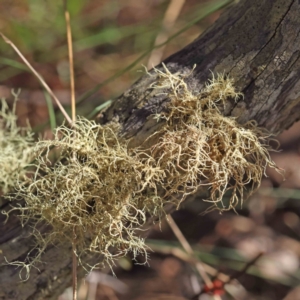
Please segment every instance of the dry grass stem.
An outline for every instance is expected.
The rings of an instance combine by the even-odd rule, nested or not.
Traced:
[[[162,23],[162,29],[158,34],[156,38],[154,43],[154,47],[164,43],[163,47],[153,49],[148,60],[147,66],[149,70],[150,69],[160,63],[166,46],[165,42],[166,42],[170,34],[170,31],[174,25],[178,17],[185,2],[185,0],[171,0],[164,16]]]
[[[77,300],[77,293],[78,287],[77,289],[78,284],[77,269],[78,260],[77,262],[76,244],[76,234],[74,231],[73,235],[72,250],[72,284],[73,296],[73,300]]]
[[[74,124],[76,121],[76,112],[75,89],[74,66],[73,52],[72,33],[71,27],[70,16],[70,15],[67,9],[67,1],[65,1],[65,16],[67,32],[68,48],[70,73],[71,93],[71,100],[72,116],[72,120]],[[73,284],[72,282],[73,290],[73,300],[77,300],[77,264],[76,241],[76,232],[74,227],[72,246],[72,270]],[[76,157],[74,152],[74,160],[76,160]]]
[[[152,244],[149,245],[153,251],[158,252],[163,254],[172,255],[183,261],[184,261],[192,265],[197,265],[195,264],[200,261],[194,257],[193,257],[185,251],[180,249],[181,248],[166,246],[156,246]],[[217,277],[220,281],[227,282],[230,278],[229,276],[223,273],[221,273],[216,269],[205,263],[201,262],[202,265],[205,270],[205,272],[213,277]]]
[[[171,215],[167,215],[167,220],[170,227],[180,243],[184,249],[191,257],[195,257],[194,252],[192,248],[186,239],[177,225]],[[206,285],[207,286],[211,288],[212,286],[213,288],[213,284],[210,278],[207,274],[202,264],[198,259],[196,262],[196,269]]]
[[[69,62],[70,75],[71,95],[72,118],[72,121],[75,122],[76,118],[76,109],[75,90],[75,85],[74,66],[73,49],[72,38],[72,34],[70,22],[70,15],[68,11],[66,9],[65,14],[65,16],[67,32],[68,50]]]
[[[70,15],[67,9],[67,1],[65,1],[65,17],[67,33],[68,52],[69,60],[70,77],[71,93],[71,98],[72,120],[74,124],[76,121],[76,112],[75,89],[74,66],[73,52],[72,35],[70,20]],[[75,226],[73,231],[72,252],[72,270],[73,284],[72,282],[73,288],[73,300],[77,300],[77,284],[78,286],[77,277],[77,267],[78,261],[77,263],[76,238],[76,233]],[[74,160],[76,160],[76,157],[74,152]]]
[[[48,85],[44,80],[41,75],[37,72],[23,55],[20,51],[11,40],[8,39],[4,34],[0,32],[0,34],[4,41],[11,46],[18,55],[32,72],[38,79],[47,91],[52,97],[55,101],[57,105],[66,119],[71,126],[73,123],[71,119],[67,113],[64,108],[61,104],[59,100],[55,95]]]

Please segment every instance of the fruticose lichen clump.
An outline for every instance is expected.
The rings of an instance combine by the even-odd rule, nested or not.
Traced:
[[[28,126],[27,128],[20,128],[17,124],[17,117],[15,113],[16,101],[14,102],[12,110],[10,110],[5,100],[1,98],[0,123],[0,192],[5,194],[11,190],[15,185],[20,177],[24,176],[27,168],[33,158],[32,148],[33,146],[33,134]]]
[[[151,193],[146,193],[147,186],[143,180],[143,164],[128,153],[126,141],[118,135],[119,127],[115,122],[103,126],[79,117],[73,129],[63,126],[57,129],[54,140],[38,142],[34,150],[36,154],[36,171],[33,177],[28,178],[26,182],[20,182],[17,188],[17,197],[25,200],[25,208],[16,208],[21,211],[21,218],[24,224],[27,220],[36,219],[35,232],[40,249],[45,249],[46,244],[63,240],[68,240],[72,243],[76,243],[77,256],[90,252],[101,254],[110,264],[114,258],[125,255],[129,252],[133,252],[135,257],[138,253],[146,254],[144,240],[136,235],[137,229],[143,225],[146,219],[145,215],[152,208],[152,212],[161,206],[161,199]],[[44,236],[39,233],[39,228],[45,223],[51,225],[52,229],[51,233]],[[59,150],[59,160],[52,164],[49,159],[52,149]]]
[[[174,195],[180,195],[177,206],[185,199],[187,195],[195,193],[201,187],[206,187],[209,191],[210,197],[206,200],[213,203],[212,209],[227,210],[235,208],[238,203],[242,203],[244,198],[244,190],[248,187],[248,195],[258,187],[268,166],[276,168],[268,153],[271,148],[268,144],[270,135],[265,130],[258,128],[254,120],[242,125],[237,122],[235,118],[224,116],[221,111],[224,107],[228,99],[238,100],[243,95],[236,91],[233,85],[233,80],[222,75],[213,76],[199,93],[194,94],[187,86],[184,75],[178,74],[173,74],[163,65],[165,72],[155,69],[159,84],[155,83],[152,87],[165,93],[169,99],[169,103],[165,111],[156,116],[155,118],[164,119],[166,123],[162,129],[152,135],[149,139],[158,140],[148,151],[149,157],[142,162],[145,164],[165,171],[160,180],[165,192],[164,198],[168,198]],[[227,204],[223,201],[225,194],[229,197]]]
[[[267,166],[276,167],[268,153],[268,142],[269,134],[258,128],[254,121],[240,126],[234,118],[223,116],[221,110],[229,98],[236,100],[243,95],[235,91],[232,80],[220,75],[211,79],[199,93],[190,92],[183,75],[173,74],[164,65],[165,71],[154,70],[157,82],[149,88],[165,93],[168,99],[166,110],[152,117],[163,120],[161,129],[149,137],[144,145],[153,145],[129,149],[127,141],[120,136],[120,124],[112,123],[100,125],[80,117],[73,128],[62,126],[57,129],[54,141],[38,141],[34,150],[36,154],[36,173],[25,181],[18,183],[17,196],[25,200],[25,206],[14,208],[20,210],[23,223],[29,220],[36,219],[35,231],[41,252],[48,243],[66,239],[75,244],[78,257],[86,252],[99,253],[110,263],[116,258],[125,255],[129,252],[146,254],[144,240],[137,234],[149,216],[161,216],[165,203],[172,202],[178,207],[185,198],[202,187],[208,188],[213,207],[221,210],[234,209],[238,203],[243,201],[244,190],[248,188],[251,192],[258,187]],[[52,231],[46,235],[40,234],[39,227],[44,223],[51,225]],[[54,163],[50,163],[50,155],[54,148],[59,155],[59,159]],[[227,205],[222,201],[225,195],[229,194],[229,201]]]

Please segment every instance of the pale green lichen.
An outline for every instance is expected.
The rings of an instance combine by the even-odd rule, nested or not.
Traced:
[[[133,156],[128,153],[126,141],[118,136],[118,125],[114,123],[103,126],[79,117],[74,130],[62,125],[57,129],[54,140],[37,142],[34,150],[37,155],[36,171],[33,177],[28,178],[26,182],[20,182],[17,188],[17,197],[24,199],[26,204],[24,208],[16,208],[20,212],[23,224],[29,220],[36,220],[35,229],[39,245],[44,249],[45,244],[68,239],[72,244],[75,240],[78,257],[88,252],[101,254],[110,264],[114,258],[126,255],[129,252],[133,252],[135,257],[138,253],[146,254],[146,248],[143,238],[137,237],[136,232],[146,221],[146,213],[162,213],[157,208],[162,206],[162,200],[152,192],[147,192],[149,185],[145,184],[144,171],[144,165]],[[45,238],[39,234],[39,227],[45,223],[51,225],[52,231]],[[49,159],[51,149],[59,150],[59,160],[52,165]],[[154,172],[152,176],[147,174],[149,182],[153,182]]]
[[[173,74],[163,65],[164,71],[154,69],[159,78],[153,87],[159,92],[160,88],[170,99],[166,111],[156,115],[156,118],[164,119],[166,124],[162,129],[151,136],[147,142],[154,145],[147,151],[149,157],[142,160],[144,164],[164,170],[164,174],[161,175],[160,182],[165,191],[164,199],[176,195],[181,195],[177,204],[178,205],[190,194],[195,193],[200,187],[205,187],[209,190],[210,198],[206,200],[213,203],[212,209],[227,210],[236,208],[237,204],[243,202],[245,189],[248,189],[248,195],[258,188],[268,166],[276,168],[275,164],[271,159],[268,151],[272,148],[268,145],[270,134],[264,130],[257,127],[256,123],[252,121],[242,125],[237,122],[235,118],[225,116],[220,112],[228,99],[238,100],[243,95],[236,91],[233,84],[233,80],[222,75],[213,76],[199,93],[194,94],[188,87],[185,81],[185,77],[180,74]],[[222,202],[225,194],[229,194],[229,203]],[[149,142],[150,138],[159,142]]]
[[[77,256],[90,252],[101,254],[110,265],[114,259],[133,251],[134,257],[139,253],[147,254],[143,238],[139,237],[138,231],[146,223],[146,216],[160,216],[166,203],[171,202],[178,207],[185,198],[202,187],[208,188],[210,195],[209,201],[213,203],[213,208],[221,210],[234,209],[238,203],[242,203],[245,189],[252,191],[258,187],[268,165],[277,168],[267,152],[270,148],[268,144],[269,134],[256,126],[254,121],[240,126],[234,118],[222,116],[221,109],[229,98],[236,100],[243,95],[235,91],[232,80],[221,75],[212,78],[199,93],[195,94],[189,90],[183,75],[173,74],[164,66],[164,72],[155,69],[157,80],[151,88],[166,94],[169,100],[166,110],[152,117],[165,121],[159,131],[150,136],[145,144],[152,145],[150,148],[142,145],[130,150],[126,140],[120,136],[118,123],[110,123],[103,126],[82,118],[78,119],[73,129],[63,126],[57,128],[54,141],[39,141],[35,148],[37,159],[35,175],[17,185],[17,196],[25,200],[25,206],[12,209],[21,211],[22,223],[32,219],[36,220],[35,231],[40,249],[37,260],[48,243],[67,240],[71,243],[76,243]],[[53,230],[45,235],[39,233],[42,224],[50,224]],[[59,151],[59,160],[52,164],[49,158],[53,150]],[[229,193],[229,205],[223,202],[225,193]]]
[[[33,143],[33,134],[31,131],[29,126],[25,128],[20,128],[17,124],[17,117],[15,113],[16,103],[16,99],[11,110],[9,108],[5,99],[1,99],[0,122],[0,190],[4,195],[11,190],[15,185],[19,178],[25,175],[26,169],[33,157],[32,149]],[[14,95],[17,99],[17,94]]]

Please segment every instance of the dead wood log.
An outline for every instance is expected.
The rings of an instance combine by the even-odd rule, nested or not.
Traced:
[[[235,116],[240,123],[244,123],[250,120],[255,120],[261,126],[277,134],[290,126],[300,118],[300,41],[299,37],[300,29],[300,2],[295,0],[241,0],[225,12],[216,22],[213,26],[192,43],[177,53],[168,58],[164,62],[170,71],[184,73],[192,69],[193,65],[197,65],[193,73],[188,79],[188,85],[195,92],[199,91],[212,73],[224,73],[234,79],[237,90],[243,92],[245,97],[236,102],[228,100],[224,114],[230,116]],[[43,259],[44,263],[40,264],[38,269],[32,269],[30,280],[20,283],[18,271],[14,266],[0,266],[0,299],[55,299],[67,287],[71,285],[71,246],[66,245],[62,247],[51,246],[45,252]],[[161,111],[167,100],[165,96],[156,94],[154,90],[150,87],[155,78],[145,75],[140,79],[113,104],[102,116],[101,122],[105,123],[117,117],[121,124],[122,130],[126,137],[131,139],[131,145],[138,145],[163,124],[155,122],[151,115]],[[4,255],[9,261],[24,259],[32,246],[32,241],[26,237],[30,231],[30,226],[22,228],[17,217],[11,216],[6,224],[3,223],[4,216],[0,215],[0,262],[5,264]],[[1,210],[8,209],[9,204],[2,199]],[[161,65],[157,68],[162,69]]]

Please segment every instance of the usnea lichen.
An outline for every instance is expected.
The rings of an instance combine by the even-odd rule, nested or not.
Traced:
[[[235,118],[223,116],[221,110],[229,99],[237,100],[243,95],[236,91],[233,84],[233,80],[222,75],[213,76],[199,93],[195,94],[189,89],[185,81],[185,77],[180,74],[172,74],[163,64],[164,72],[155,69],[160,81],[154,87],[165,92],[170,100],[167,111],[155,116],[166,121],[166,125],[149,139],[159,139],[149,150],[149,158],[143,163],[166,171],[161,181],[167,198],[174,194],[181,195],[178,205],[185,199],[187,195],[195,193],[201,187],[207,187],[210,197],[206,200],[213,203],[212,209],[226,210],[233,209],[244,200],[244,190],[248,187],[248,195],[258,188],[268,166],[276,168],[268,152],[271,148],[268,144],[270,135],[265,130],[258,128],[255,121],[251,121],[243,125],[238,124]],[[225,193],[229,198],[228,203],[223,202]]]
[[[99,125],[94,122],[79,117],[74,130],[62,125],[57,131],[53,141],[39,141],[34,149],[37,154],[37,162],[35,175],[25,184],[18,184],[18,196],[25,200],[26,206],[20,209],[22,213],[21,219],[25,222],[34,218],[37,220],[36,231],[39,227],[39,222],[49,224],[53,227],[51,233],[45,240],[38,234],[39,243],[43,249],[46,243],[58,241],[62,238],[67,239],[73,243],[75,238],[77,254],[81,255],[87,252],[99,253],[110,263],[115,258],[125,255],[130,251],[136,255],[141,252],[146,255],[146,247],[142,239],[135,235],[136,229],[142,226],[146,219],[145,215],[148,211],[145,203],[153,201],[151,195],[146,195],[142,179],[142,171],[144,167],[135,157],[128,154],[126,141],[118,136],[118,125],[114,123],[104,126]],[[58,149],[61,157],[53,166],[48,159],[52,147]],[[155,204],[158,205],[159,197]]]
[[[5,100],[1,98],[0,123],[0,190],[4,195],[13,188],[20,177],[24,176],[26,172],[25,168],[29,165],[33,157],[32,153],[33,141],[33,135],[29,127],[25,128],[20,128],[17,124],[17,117],[15,113],[16,101],[14,102],[12,110],[10,110]],[[16,93],[14,98],[17,98]]]
[[[251,122],[240,126],[234,118],[222,116],[221,109],[229,98],[236,100],[243,95],[235,91],[232,80],[220,75],[211,79],[199,93],[195,94],[189,90],[183,75],[173,74],[164,66],[165,72],[154,69],[158,80],[151,88],[165,92],[169,100],[165,111],[152,117],[163,119],[164,123],[159,131],[150,136],[147,141],[152,147],[128,148],[128,143],[119,135],[119,125],[115,123],[100,125],[79,117],[75,127],[71,129],[65,126],[58,128],[54,141],[40,141],[35,148],[37,155],[36,174],[25,182],[20,182],[17,189],[18,196],[25,200],[26,205],[20,209],[22,222],[35,218],[37,222],[35,229],[42,250],[48,243],[66,239],[72,243],[76,242],[77,256],[87,252],[100,253],[110,264],[115,258],[125,255],[129,252],[146,254],[146,249],[143,239],[136,234],[146,220],[146,216],[162,215],[164,205],[171,200],[177,207],[189,195],[194,193],[201,187],[207,187],[210,193],[209,201],[213,202],[213,207],[222,210],[234,209],[238,203],[242,203],[245,188],[253,191],[258,187],[267,166],[276,167],[268,153],[268,134]],[[45,237],[39,233],[39,222],[51,225],[53,231]],[[49,156],[53,148],[59,150],[60,159],[52,165]],[[229,204],[223,203],[224,194],[229,194]]]

